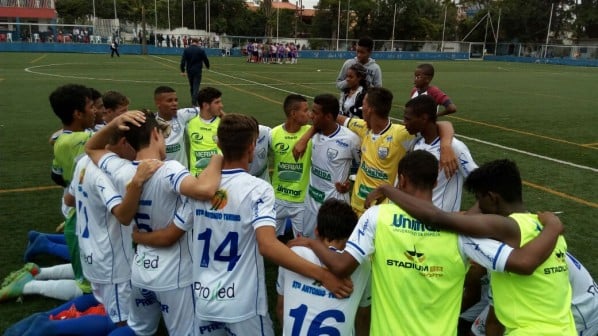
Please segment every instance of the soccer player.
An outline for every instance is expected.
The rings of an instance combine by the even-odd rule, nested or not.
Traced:
[[[394,184],[397,178],[396,167],[407,151],[413,138],[402,125],[392,123],[389,117],[392,104],[393,94],[385,88],[369,88],[365,97],[363,105],[363,119],[349,118],[338,116],[339,123],[343,124],[358,135],[361,140],[361,163],[358,170],[351,198],[351,205],[359,217],[364,211],[364,201],[369,192],[377,187],[386,183]],[[439,127],[441,142],[441,157],[454,157],[450,143],[453,133],[452,126],[447,123]],[[448,173],[454,169],[445,167],[445,172]]]
[[[371,301],[370,284],[369,280],[371,268],[370,262],[366,261],[350,275],[354,285],[354,291],[349,298],[340,300],[329,294],[321,285],[309,278],[280,267],[276,284],[278,295],[277,310],[278,318],[283,324],[283,335],[305,335],[323,333],[341,335],[351,335],[355,327],[358,335],[368,335],[369,329],[369,318]],[[325,201],[321,206],[317,215],[317,238],[334,251],[342,251],[358,220],[350,205],[343,201],[332,198]],[[319,266],[324,266],[314,253],[310,249],[303,247],[292,247],[293,251],[303,258]]]
[[[190,150],[189,159],[189,169],[192,175],[197,176],[203,171],[210,161],[210,158],[215,154],[219,153],[217,143],[217,139],[216,135],[221,116],[223,115],[222,93],[216,89],[211,87],[207,87],[200,90],[197,96],[197,103],[200,108],[199,115],[191,120],[187,125],[187,131],[189,139]]]
[[[129,99],[121,93],[116,91],[106,91],[102,97],[103,102],[105,110],[103,114],[103,125],[110,123],[113,119],[127,111],[130,103]],[[98,128],[96,131],[100,129]]]
[[[598,294],[598,286],[587,270],[574,256],[567,252],[565,258],[569,272],[569,280],[572,290],[572,296],[571,309],[575,322],[578,335],[598,335]],[[494,315],[494,309],[491,300],[489,305],[485,308],[475,320],[470,331],[476,336],[486,336],[487,317],[491,324],[488,324],[488,329],[493,330],[497,330],[502,335],[504,332],[504,328],[496,318],[496,316],[489,316],[488,314]]]
[[[361,157],[360,150],[360,140],[357,135],[345,127],[340,125],[336,121],[339,110],[339,103],[337,98],[330,94],[324,94],[315,96],[311,115],[314,127],[318,132],[312,137],[311,162],[308,190],[305,200],[305,208],[303,218],[303,229],[301,235],[308,237],[314,237],[318,209],[324,201],[332,198],[342,200],[348,203],[350,199],[349,189],[350,183],[348,179],[353,162],[359,163]]]
[[[253,156],[258,129],[258,125],[254,118],[237,114],[228,114],[223,117],[218,130],[218,141],[224,157],[221,182],[218,192],[210,201],[195,201],[188,199],[178,211],[173,223],[164,230],[138,234],[133,238],[140,243],[166,245],[186,231],[194,230],[194,238],[192,244],[194,265],[193,272],[195,300],[195,335],[210,331],[241,335],[273,335],[272,324],[268,315],[263,257],[289,269],[319,281],[336,296],[345,297],[351,292],[351,287],[324,269],[299,257],[277,239],[275,228],[274,193],[271,185],[247,173],[248,166]]]
[[[516,248],[522,246],[539,235],[542,230],[535,215],[528,213],[523,202],[521,177],[515,163],[508,160],[496,160],[484,164],[470,174],[465,183],[465,187],[475,195],[479,209],[483,213],[479,215],[468,215],[444,212],[429,202],[424,202],[408,195],[387,185],[379,188],[368,196],[369,200],[377,199],[381,194],[387,197],[416,219],[417,223],[428,223],[437,227],[476,236],[492,237]],[[533,335],[576,335],[574,319],[571,314],[571,290],[565,258],[567,247],[564,237],[558,237],[556,246],[550,249],[550,257],[526,276],[502,272],[486,266],[491,272],[490,283],[498,319],[506,328],[506,335],[512,332]],[[397,222],[395,217],[395,223],[402,225],[410,225],[401,220]]]
[[[416,135],[416,138],[412,144],[410,150],[424,150],[430,152],[439,160],[440,154],[440,139],[438,131],[436,108],[436,104],[431,96],[425,95],[421,95],[410,100],[406,103],[403,117],[403,121],[406,129],[411,135]],[[451,142],[452,148],[458,161],[458,169],[456,173],[449,177],[443,173],[438,174],[438,180],[433,192],[433,203],[439,208],[449,212],[461,211],[461,199],[464,181],[472,170],[478,167],[474,161],[466,145],[457,139],[453,138]]]
[[[435,229],[426,221],[419,221],[393,202],[369,208],[361,217],[349,240],[343,253],[331,252],[322,242],[302,238],[297,242],[311,248],[325,265],[334,273],[340,276],[350,274],[365,261],[372,260],[372,319],[370,333],[374,335],[384,334],[391,330],[393,335],[456,335],[463,284],[470,258],[485,267],[499,271],[506,270],[510,272],[532,272],[538,265],[549,257],[562,229],[562,225],[554,214],[546,214],[548,222],[541,235],[522,249],[515,249],[490,239],[477,239]],[[421,150],[408,153],[399,163],[399,189],[408,194],[413,203],[422,203],[436,210],[432,202],[432,190],[438,175],[438,160],[431,154]],[[493,220],[500,221],[505,217],[494,216]]]
[[[166,160],[176,160],[181,163],[184,167],[188,168],[188,160],[186,151],[185,136],[185,131],[190,121],[198,115],[199,108],[195,107],[178,109],[178,98],[176,92],[173,88],[166,86],[159,86],[154,91],[154,101],[158,111],[157,120],[164,123],[168,124],[169,126],[165,135],[166,147]]]
[[[126,184],[126,196],[118,192],[109,178],[85,155],[77,163],[73,180],[65,197],[65,204],[77,207],[77,234],[84,277],[90,281],[93,294],[97,301],[103,304],[108,314],[114,323],[124,325],[128,317],[130,293],[131,263],[133,251],[131,237],[131,230],[128,226],[136,213],[144,182],[149,178],[162,163],[158,160],[149,160],[141,161],[130,183]],[[133,160],[136,153],[121,134],[114,134],[106,148],[126,160]]]
[[[184,235],[168,248],[157,248],[139,244],[133,258],[131,277],[132,291],[129,310],[128,328],[119,328],[117,332],[126,332],[132,330],[139,335],[152,334],[156,332],[161,314],[164,319],[166,327],[171,335],[189,335],[193,326],[187,322],[193,320],[192,267],[187,235]],[[135,225],[138,230],[150,232],[167,226],[173,218],[177,206],[182,202],[180,194],[208,200],[216,191],[219,184],[219,174],[221,161],[218,156],[199,178],[192,177],[187,169],[175,160],[167,160],[144,185],[135,220]],[[110,138],[123,131],[127,141],[136,150],[136,160],[164,160],[166,156],[165,149],[165,141],[162,132],[166,127],[159,124],[153,115],[137,111],[132,111],[118,117],[93,136],[86,145],[86,152],[111,179],[121,194],[137,170],[138,162],[122,159],[104,148]]]
[[[50,94],[49,100],[55,114],[60,118],[64,131],[57,137],[53,147],[54,151],[54,159],[52,165],[52,180],[57,184],[65,188],[65,192],[72,179],[76,160],[84,151],[84,146],[87,140],[91,137],[92,133],[90,129],[94,126],[96,110],[93,106],[92,94],[90,89],[82,85],[68,84],[58,88]],[[90,292],[89,283],[84,279],[79,257],[79,248],[75,230],[76,220],[73,208],[68,207],[63,203],[62,210],[66,220],[64,229],[65,239],[68,247],[75,278],[83,292]]]
[[[380,67],[375,60],[370,57],[374,46],[374,41],[368,37],[363,37],[358,41],[356,51],[356,57],[345,61],[340,71],[336,81],[336,88],[342,91],[347,87],[347,79],[346,81],[347,71],[352,64],[361,63],[367,70],[367,80],[370,87],[382,87],[382,75]]]
[[[414,75],[414,87],[411,92],[411,99],[421,95],[428,95],[433,98],[437,105],[437,112],[438,116],[446,115],[454,113],[458,110],[456,106],[452,101],[451,98],[437,87],[430,84],[434,76],[434,67],[430,64],[425,63],[417,66]],[[440,105],[445,108],[441,111],[439,109]]]
[[[284,100],[283,107],[286,118],[284,123],[273,128],[270,134],[269,145],[273,160],[272,185],[275,191],[276,201],[275,205],[276,211],[277,231],[278,235],[284,235],[285,225],[287,218],[291,221],[294,234],[302,233],[304,206],[305,197],[309,181],[311,148],[307,149],[306,154],[297,161],[293,155],[292,149],[296,143],[311,127],[307,125],[309,118],[309,109],[307,101],[302,95],[290,94]]]
[[[256,146],[253,159],[249,166],[248,172],[252,175],[260,178],[269,183],[270,183],[270,177],[268,167],[268,161],[269,143],[271,128],[267,126],[259,124],[259,128],[258,137],[256,142]]]

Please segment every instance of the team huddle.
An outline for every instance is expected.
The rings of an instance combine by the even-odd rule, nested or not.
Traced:
[[[154,335],[162,318],[170,335],[275,335],[268,308],[264,257],[278,265],[276,314],[284,335],[598,335],[598,287],[584,267],[568,251],[559,217],[549,212],[530,214],[523,203],[521,175],[513,160],[494,160],[478,167],[465,144],[455,138],[451,122],[437,120],[438,116],[456,112],[456,104],[438,88],[430,85],[435,69],[428,63],[415,69],[415,87],[404,107],[403,124],[390,121],[393,93],[382,87],[381,70],[369,56],[373,47],[363,38],[357,45],[357,58],[346,61],[339,75],[340,100],[333,94],[316,95],[311,106],[305,96],[289,94],[282,105],[286,121],[271,128],[244,114],[224,113],[222,92],[212,87],[201,88],[196,96],[197,106],[179,109],[176,90],[163,85],[154,90],[156,112],[128,110],[129,101],[124,95],[111,91],[98,98],[90,88],[72,84],[56,88],[49,99],[64,128],[50,138],[55,150],[51,178],[63,187],[64,239],[36,233],[27,255],[65,249],[72,265],[73,293],[59,297],[72,301],[42,316],[28,318],[14,325],[13,334],[37,333],[95,335]],[[51,272],[32,265],[4,280],[0,300],[33,292],[37,276]],[[101,305],[103,313],[53,319],[74,304],[78,312]],[[476,205],[460,214],[463,189],[475,195]],[[294,238],[286,245],[278,238],[289,233]],[[54,239],[52,245],[33,242]]]

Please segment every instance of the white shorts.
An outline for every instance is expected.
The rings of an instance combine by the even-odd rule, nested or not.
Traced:
[[[471,331],[473,335],[478,336],[485,336],[486,325],[486,321],[490,305],[487,305],[481,312],[478,317],[474,320],[471,327]]]
[[[265,316],[259,315],[252,318],[239,322],[233,323],[213,322],[197,319],[195,319],[194,336],[238,336],[249,335],[270,336],[274,336],[273,325],[272,321],[268,315]]]
[[[305,237],[312,238],[316,238],[315,231],[317,224],[317,220],[318,210],[314,211],[310,206],[306,205],[304,210],[303,219],[303,223],[301,235]],[[305,196],[308,197],[310,196]]]
[[[130,281],[126,281],[118,284],[105,284],[91,283],[92,292],[96,300],[104,305],[107,314],[114,323],[122,322],[127,320],[129,316],[129,303],[131,295],[131,285]]]
[[[303,215],[305,206],[303,202],[298,203],[275,199],[276,223],[276,231],[278,236],[284,235],[286,224],[287,217],[291,222],[292,226],[294,235],[297,236],[297,233],[303,232]]]
[[[130,328],[134,330],[137,336],[152,335],[156,333],[161,315],[164,319],[165,325],[170,335],[191,335],[193,329],[194,309],[195,311],[192,285],[172,290],[164,291],[155,291],[139,288],[133,285],[130,303],[130,310],[128,324]]]

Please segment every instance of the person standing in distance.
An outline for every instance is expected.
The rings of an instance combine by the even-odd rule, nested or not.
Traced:
[[[209,60],[204,50],[199,47],[199,39],[195,37],[191,39],[191,45],[183,51],[180,67],[182,77],[186,73],[189,81],[191,98],[192,98],[192,105],[197,107],[197,94],[200,88],[202,75],[202,70],[204,63],[208,70],[210,66]]]
[[[372,39],[368,37],[363,37],[358,41],[356,51],[356,57],[345,61],[339,73],[336,83],[336,88],[342,91],[349,87],[346,79],[348,70],[353,64],[360,63],[367,69],[367,81],[370,87],[382,87],[382,75],[380,67],[374,59],[370,58],[373,49],[374,43]]]

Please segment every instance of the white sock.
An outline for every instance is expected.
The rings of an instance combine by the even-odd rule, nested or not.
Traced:
[[[32,280],[24,285],[23,292],[24,295],[35,294],[41,295],[52,298],[67,301],[71,300],[83,294],[76,281],[74,280],[48,280],[44,281]]]
[[[68,264],[64,264],[48,267],[40,268],[40,273],[35,276],[35,280],[49,280],[70,279],[74,279],[74,274],[71,263],[66,263]]]

